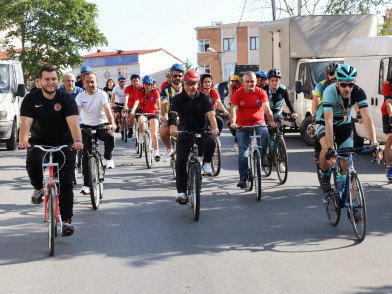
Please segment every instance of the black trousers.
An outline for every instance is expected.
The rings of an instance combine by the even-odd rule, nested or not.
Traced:
[[[178,193],[185,192],[187,191],[187,174],[186,165],[191,148],[193,144],[193,136],[188,134],[184,134],[178,137],[176,145],[176,181],[177,189]],[[198,150],[200,155],[203,155],[203,162],[211,163],[213,153],[215,149],[216,141],[211,135],[207,134],[202,134],[201,138],[197,138],[198,142]]]
[[[217,126],[219,130],[219,134],[221,134],[223,126],[223,124],[224,122],[222,117],[218,115],[216,115],[215,118],[216,118]]]
[[[73,185],[75,171],[76,151],[72,151],[66,148],[61,150],[65,156],[65,165],[64,162],[64,158],[61,152],[57,152],[53,153],[53,162],[57,162],[60,168],[59,175],[60,184],[59,187],[60,194],[59,195],[59,200],[60,212],[63,220],[73,217],[73,200],[74,202]],[[26,167],[31,183],[35,188],[40,189],[43,187],[42,161],[46,152],[34,148],[32,151],[27,151],[26,163]],[[44,159],[48,161],[48,154]]]
[[[96,135],[92,135],[98,139],[104,142],[104,159],[108,160],[112,159],[112,152],[114,148],[114,134],[112,131],[103,129],[98,129],[101,126],[96,126],[94,127],[81,124],[81,128],[86,128],[97,129]],[[88,162],[89,156],[88,158],[88,153],[91,153],[92,147],[92,140],[90,135],[86,132],[82,132],[82,136],[84,148],[83,147],[82,167],[84,182],[84,187],[89,185]]]

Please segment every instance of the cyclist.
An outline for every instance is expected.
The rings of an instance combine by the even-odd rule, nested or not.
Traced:
[[[167,86],[171,83],[171,73],[170,71],[166,73],[165,78],[166,76],[166,81],[163,82],[160,88],[161,90]]]
[[[78,110],[82,112],[82,121],[81,128],[86,128],[97,129],[96,135],[99,140],[104,141],[105,150],[104,151],[104,157],[106,160],[106,168],[110,169],[116,167],[112,158],[112,153],[114,146],[114,132],[116,127],[108,99],[105,91],[97,88],[97,80],[95,72],[90,72],[83,75],[83,80],[85,91],[80,93],[76,98],[76,102],[78,106]],[[88,162],[88,153],[91,152],[92,147],[91,142],[91,137],[87,134],[83,132],[82,134],[84,147],[83,152],[82,164],[83,176],[83,185],[80,192],[85,195],[89,195],[90,193],[89,185]],[[101,129],[105,125],[109,125],[110,130]]]
[[[158,120],[158,113],[160,109],[160,95],[158,90],[152,88],[154,80],[151,75],[146,75],[143,79],[143,90],[139,92],[139,94],[131,110],[131,115],[134,116],[136,114],[138,122],[140,136],[139,137],[139,143],[143,144],[145,135],[144,126],[144,115],[139,115],[136,113],[157,113],[154,115],[148,115],[148,120],[150,121],[150,125],[152,142],[154,150],[154,155],[155,161],[160,161],[159,148],[157,134],[157,130],[159,125]]]
[[[25,97],[22,103],[20,112],[21,118],[21,123],[19,141],[20,148],[29,148],[31,144],[45,145],[55,147],[68,144],[73,144],[76,150],[83,150],[82,138],[78,122],[78,113],[77,106],[74,99],[67,92],[57,90],[58,84],[58,80],[57,69],[52,66],[43,66],[39,72],[39,77],[42,89],[31,92]],[[61,215],[64,220],[62,233],[66,236],[72,235],[74,231],[71,221],[73,214],[73,202],[74,198],[73,187],[76,152],[68,149],[61,150],[65,156],[65,162],[62,154],[59,151],[53,154],[54,162],[58,162],[60,167],[59,174],[60,186],[59,203]],[[42,163],[45,152],[35,148],[27,152],[26,167],[31,183],[34,187],[34,192],[31,198],[32,204],[41,204],[44,192],[43,184]],[[31,137],[29,137],[31,130]]]
[[[265,125],[264,115],[266,115],[272,127],[276,127],[276,123],[274,121],[274,117],[269,106],[267,95],[263,89],[256,87],[256,76],[254,72],[249,71],[244,73],[243,80],[244,87],[238,90],[233,94],[231,114],[231,128],[236,129],[238,125],[245,126],[251,126],[260,124]],[[239,145],[239,152],[238,161],[240,180],[236,187],[247,188],[248,170],[248,152],[250,141],[250,136],[252,132],[252,128],[247,128],[237,129],[237,136]],[[267,128],[263,127],[256,128],[256,134],[261,136],[259,143],[262,147],[260,156],[264,165],[268,165],[267,159],[265,158],[269,139],[269,134]]]
[[[140,75],[137,73],[133,73],[131,76],[131,85],[127,86],[124,91],[124,110],[129,112],[128,113],[128,123],[129,127],[128,134],[128,138],[132,138],[133,132],[133,127],[136,122],[135,116],[131,114],[131,110],[134,104],[139,92],[144,88],[141,84],[140,86]]]
[[[82,88],[84,87],[82,86],[84,86],[82,81],[83,77],[84,74],[92,71],[90,67],[86,65],[85,65],[83,66],[82,67],[80,73],[80,80],[79,80],[75,82],[75,86]]]
[[[123,75],[119,75],[118,80],[119,84],[115,86],[114,87],[112,91],[111,101],[111,105],[114,111],[114,118],[116,126],[117,126],[116,131],[117,133],[119,130],[119,126],[122,108],[124,107],[124,94],[126,77]]]
[[[240,77],[237,75],[233,75],[230,79],[230,83],[228,97],[229,105],[231,105],[232,97],[235,92],[243,86],[240,81]],[[234,135],[235,139],[235,142],[233,148],[236,152],[238,149],[238,144],[236,134],[236,130],[230,127],[230,131],[233,137]]]
[[[322,148],[320,157],[321,179],[321,185],[324,192],[331,190],[330,179],[330,174],[327,159],[332,164],[334,164],[336,153],[334,149],[334,135],[338,149],[349,147],[353,147],[353,131],[351,121],[351,111],[356,103],[360,110],[366,130],[369,135],[372,146],[378,146],[378,144],[372,118],[369,113],[366,95],[364,91],[355,82],[357,76],[357,72],[356,68],[347,64],[343,64],[337,68],[335,74],[336,82],[328,86],[323,93],[323,102],[319,106],[316,116],[316,121],[321,122],[317,127],[317,135]],[[346,161],[342,161],[342,174],[346,174],[348,166]]]
[[[170,144],[170,131],[168,122],[168,118],[173,97],[183,91],[182,83],[183,77],[184,72],[185,72],[184,68],[181,64],[175,63],[177,64],[173,64],[170,70],[171,74],[171,83],[167,86],[163,88],[160,94],[161,96],[161,101],[162,105],[161,110],[162,120],[159,132],[162,141],[166,147],[166,150],[163,156],[163,160],[164,162],[168,161],[169,157],[173,151]]]
[[[199,74],[193,70],[188,70],[184,76],[184,91],[174,97],[172,103],[169,116],[170,134],[177,137],[176,128],[177,115],[179,118],[179,130],[182,131],[201,133],[201,137],[199,141],[200,150],[203,154],[203,170],[206,175],[212,175],[211,161],[213,153],[215,149],[215,141],[212,136],[217,137],[219,133],[212,104],[211,99],[208,95],[198,90],[198,84],[200,80]],[[176,148],[177,155],[176,164],[176,182],[178,194],[175,200],[181,204],[186,204],[187,179],[186,164],[191,147],[193,143],[193,137],[187,134],[183,134],[178,137]],[[207,116],[211,126],[211,131],[212,137],[208,132]]]
[[[261,88],[267,92],[270,108],[273,113],[275,123],[281,128],[283,124],[283,119],[282,112],[283,102],[284,100],[291,113],[291,118],[295,119],[299,116],[295,112],[289,99],[289,95],[288,91],[286,87],[280,83],[281,73],[279,69],[270,69],[267,74],[268,80],[268,84]]]
[[[312,113],[313,120],[315,120],[315,118],[318,107],[322,102],[322,95],[326,87],[330,85],[336,81],[335,74],[335,72],[339,65],[337,62],[329,62],[325,67],[325,71],[326,79],[316,84],[315,89],[313,90]],[[314,152],[314,159],[318,161],[319,159],[319,154],[321,150],[321,146],[317,137],[316,135],[315,139]],[[316,125],[318,124],[317,120],[316,122],[315,121]]]
[[[256,86],[260,88],[268,84],[268,76],[266,72],[262,70],[259,71],[254,74],[256,74],[257,82]]]
[[[392,181],[392,169],[391,165],[392,161],[392,92],[391,88],[392,82],[392,69],[389,74],[389,80],[386,81],[383,86],[384,103],[382,105],[381,109],[383,120],[383,130],[386,135],[386,140],[384,152],[385,156],[386,172],[386,176],[389,181]]]
[[[215,116],[217,123],[219,131],[219,133],[221,133],[223,126],[223,119],[221,116],[217,115],[216,109],[218,108],[225,114],[223,115],[228,115],[229,113],[223,105],[221,101],[219,93],[213,86],[213,82],[212,75],[209,73],[205,73],[201,75],[200,82],[200,90],[204,93],[208,94],[211,98],[215,114]]]

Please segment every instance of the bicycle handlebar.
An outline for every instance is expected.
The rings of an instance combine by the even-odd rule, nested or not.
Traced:
[[[73,144],[57,146],[57,147],[42,145],[35,144],[31,145],[29,146],[31,147],[25,148],[18,147],[18,150],[22,150],[26,149],[30,151],[35,148],[37,148],[45,152],[57,152],[64,148],[69,148],[70,150],[74,150],[74,146]]]
[[[259,125],[255,125],[247,126],[237,125],[237,126],[236,130],[237,129],[250,128],[248,129],[253,128],[264,127],[268,127],[268,125],[263,125],[257,124]]]

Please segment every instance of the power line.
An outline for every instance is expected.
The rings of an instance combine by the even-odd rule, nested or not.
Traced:
[[[233,44],[235,38],[237,34],[238,26],[239,28],[243,15],[244,11],[246,6],[247,0],[245,0],[244,3],[240,18],[238,24],[237,24],[235,32],[231,42],[229,45],[229,48],[231,48],[232,42]]]

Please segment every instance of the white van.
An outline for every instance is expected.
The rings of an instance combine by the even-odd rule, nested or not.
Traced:
[[[358,71],[358,76],[356,82],[365,92],[368,100],[369,110],[374,122],[378,142],[385,142],[385,135],[383,131],[381,107],[384,101],[382,89],[384,84],[388,77],[388,73],[392,71],[392,36],[381,36],[377,37],[371,37],[354,39],[350,41],[347,51],[345,63],[356,67]],[[364,139],[370,139],[363,124],[355,123],[354,144],[357,147],[362,146]]]
[[[17,146],[18,134],[20,126],[20,106],[24,97],[26,92],[21,63],[18,61],[4,61],[0,60],[0,141],[4,142],[5,140],[7,150],[15,150]]]

